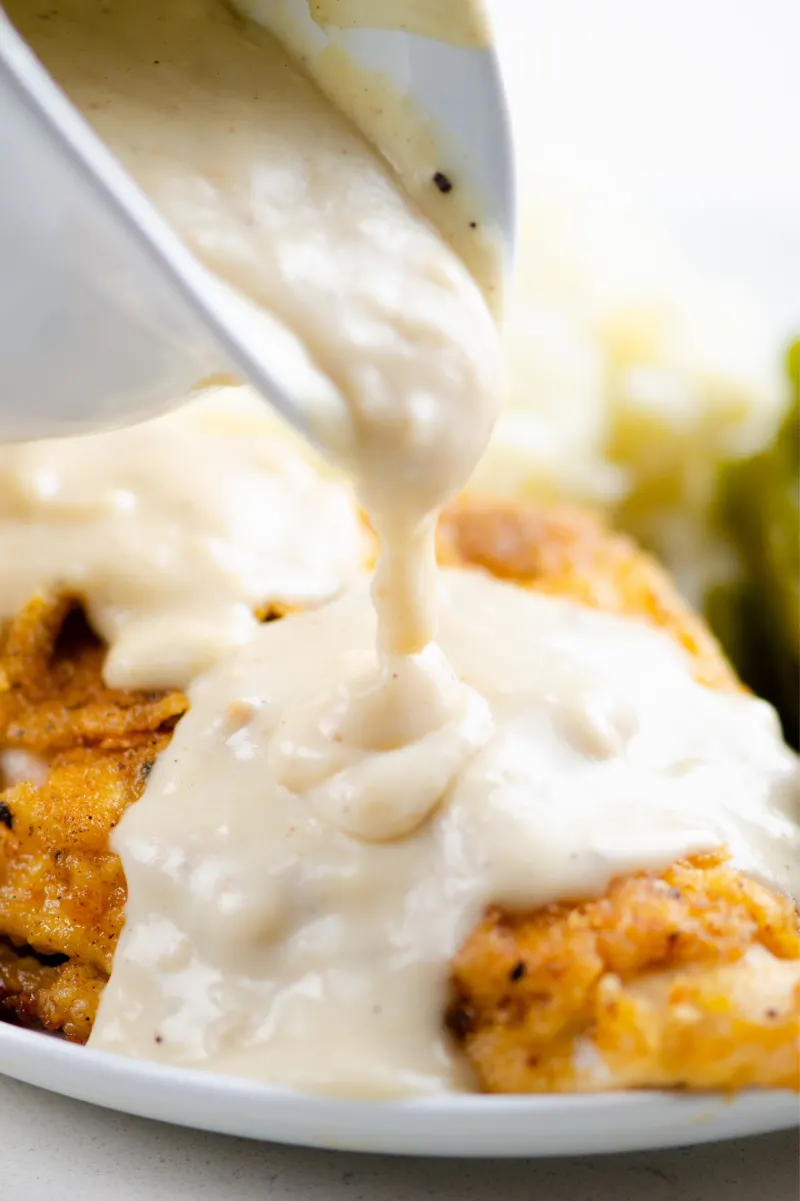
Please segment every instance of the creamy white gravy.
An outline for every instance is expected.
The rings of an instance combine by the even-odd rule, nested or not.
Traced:
[[[63,588],[84,597],[92,626],[108,643],[103,676],[114,687],[182,687],[219,657],[246,641],[257,624],[254,611],[271,603],[306,607],[328,599],[364,570],[369,552],[366,534],[348,487],[323,477],[276,430],[261,401],[246,388],[220,390],[167,417],[126,430],[69,440],[0,447],[0,617],[11,617],[37,592]]]
[[[3,789],[14,787],[23,783],[32,783],[38,786],[43,785],[47,780],[49,769],[47,762],[35,754],[19,748],[10,748],[0,752],[0,785]]]
[[[217,0],[60,0],[48,7],[44,20],[31,0],[12,0],[10,14],[46,65],[201,260],[231,286],[274,315],[298,336],[345,399],[337,426],[317,429],[318,437],[355,473],[365,506],[397,551],[386,557],[384,576],[413,602],[406,631],[392,630],[385,640],[399,649],[422,646],[432,635],[432,603],[414,581],[433,572],[431,513],[465,483],[486,444],[496,414],[500,355],[497,333],[482,296],[464,266],[403,196],[382,160],[354,128],[290,62],[285,51],[262,30],[237,18]]]
[[[293,616],[260,629],[249,646],[192,686],[190,711],[153,769],[145,795],[126,815],[115,837],[130,887],[126,925],[92,1039],[93,1045],[165,1062],[263,1078],[304,1089],[377,1097],[469,1086],[469,1081],[442,1028],[449,959],[489,901],[523,910],[554,899],[598,894],[619,873],[662,868],[684,854],[728,843],[740,867],[788,889],[800,887],[800,832],[792,818],[797,792],[797,760],[782,744],[774,711],[756,698],[712,692],[693,681],[687,656],[668,636],[647,626],[541,596],[475,573],[444,572],[439,650],[453,667],[460,707],[432,731],[411,712],[403,744],[370,749],[382,732],[350,728],[352,681],[369,679],[375,668],[375,621],[365,586],[313,614]]]
[[[439,640],[433,532],[436,510],[466,482],[488,438],[496,410],[499,340],[485,304],[468,271],[407,201],[376,154],[267,38],[209,0],[63,0],[23,26],[44,60],[206,265],[296,334],[342,396],[342,407],[317,433],[350,472],[383,544],[369,602],[366,587],[323,609],[253,631],[244,647],[190,686],[191,709],[113,837],[130,885],[126,926],[93,1035],[94,1046],[338,1093],[389,1095],[463,1086],[463,1069],[441,1031],[448,959],[488,902],[523,907],[600,892],[619,873],[658,867],[698,850],[728,844],[741,865],[784,887],[797,885],[796,761],[782,745],[773,712],[754,699],[713,694],[695,684],[683,653],[657,632],[473,575],[447,574]]]
[[[502,310],[504,240],[499,230],[486,216],[480,197],[463,185],[458,168],[453,169],[451,148],[440,127],[415,102],[412,95],[381,71],[366,68],[343,43],[341,30],[360,27],[396,29],[475,49],[488,45],[489,33],[483,5],[469,0],[327,0],[309,4],[309,17],[294,0],[234,0],[235,8],[272,32],[302,66],[335,107],[346,115],[391,164],[393,172],[416,206],[430,219],[477,280],[495,314]],[[434,179],[442,172],[452,183],[451,191],[441,192]]]
[[[489,43],[489,30],[483,7],[459,0],[349,0],[309,0],[309,10],[314,20],[324,27],[353,28],[379,28],[399,30],[469,48],[485,48]]]

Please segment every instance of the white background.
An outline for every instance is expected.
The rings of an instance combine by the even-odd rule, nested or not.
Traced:
[[[521,156],[534,162],[562,155],[632,189],[643,205],[664,215],[697,260],[749,283],[768,303],[783,332],[800,331],[800,0],[493,0],[498,32],[507,65]]]

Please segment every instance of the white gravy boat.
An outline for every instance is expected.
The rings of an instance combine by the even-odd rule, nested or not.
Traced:
[[[178,404],[201,381],[222,372],[246,377],[286,419],[303,432],[305,420],[295,401],[299,381],[263,339],[247,338],[247,323],[226,302],[212,277],[195,259],[44,70],[0,10],[0,162],[3,166],[0,194],[0,440],[29,439],[82,433],[143,420]],[[482,208],[482,219],[498,230],[509,261],[514,229],[513,155],[502,82],[493,48],[466,49],[392,29],[338,31],[336,37],[361,66],[384,72],[442,132],[451,162]],[[288,8],[312,51],[326,35],[311,19],[307,0],[275,0]],[[260,0],[257,17],[269,24],[269,5]]]

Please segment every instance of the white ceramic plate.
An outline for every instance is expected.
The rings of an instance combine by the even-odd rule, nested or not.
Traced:
[[[153,1065],[72,1045],[57,1039],[0,1025],[0,1073],[69,1097],[139,1116],[241,1137],[341,1150],[419,1155],[499,1156],[548,1156],[616,1152],[700,1143],[790,1128],[798,1122],[800,1107],[796,1096],[782,1092],[747,1093],[731,1101],[718,1096],[678,1097],[656,1092],[568,1098],[529,1098],[462,1096],[388,1103],[344,1101],[297,1094],[249,1082]]]

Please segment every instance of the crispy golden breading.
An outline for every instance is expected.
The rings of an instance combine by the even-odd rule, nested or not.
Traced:
[[[555,904],[530,915],[508,915],[493,909],[463,945],[452,967],[453,996],[447,1024],[470,1056],[484,1089],[503,1092],[558,1092],[646,1086],[736,1089],[756,1084],[800,1088],[800,920],[792,902],[725,865],[722,856],[709,857],[675,865],[657,878],[642,876],[617,881],[602,898],[577,905]]]
[[[0,1011],[13,1012],[21,1021],[30,1016],[35,1016],[36,1004],[35,998],[42,989],[47,989],[53,984],[56,970],[54,966],[42,963],[33,956],[7,942],[0,940]]]
[[[68,955],[69,962],[59,967],[41,968],[37,985],[17,977],[8,945],[0,960],[0,993],[6,1006],[28,1021],[35,1016],[49,1029],[63,1029],[67,1036],[82,1041],[88,1036],[102,985],[107,978],[123,918],[127,889],[119,860],[108,848],[109,834],[128,805],[139,797],[155,757],[167,745],[174,723],[188,705],[179,692],[143,694],[107,689],[101,679],[103,647],[91,634],[74,600],[36,598],[5,629],[0,656],[0,747],[30,753],[47,768],[44,784],[22,781],[0,792],[0,936],[14,944],[31,948],[40,955]],[[31,972],[38,965],[27,959]]]
[[[161,728],[171,728],[188,705],[181,692],[132,692],[108,689],[103,683],[101,671],[105,648],[91,635],[77,601],[68,597],[53,598],[35,597],[5,630],[0,651],[0,744],[4,749],[18,747],[49,758],[56,752],[84,747],[125,750],[144,744]]]
[[[108,978],[107,974],[91,967],[74,963],[58,964],[47,963],[10,945],[0,942],[0,1009],[10,1013],[22,1024],[35,1024],[51,1031],[61,1031],[70,1041],[85,1042],[91,1030],[102,990]]]
[[[3,793],[3,801],[8,818],[0,835],[0,919],[4,936],[44,953],[61,953],[108,972],[122,923],[122,911],[126,897],[125,883],[117,857],[108,851],[108,836],[127,806],[141,795],[147,767],[168,739],[151,737],[147,743],[129,750],[83,748],[54,755],[45,784],[21,783]]]
[[[450,1021],[486,1088],[507,1091],[556,1091],[679,1083],[696,1087],[786,1083],[796,1065],[796,1029],[788,1016],[787,985],[763,964],[800,973],[797,913],[790,903],[710,858],[699,864],[677,865],[660,880],[643,876],[619,882],[600,900],[513,917],[492,911],[468,939],[454,963]],[[8,628],[0,657],[0,745],[40,754],[50,767],[45,784],[22,783],[0,794],[0,935],[45,954],[66,953],[70,960],[58,967],[0,950],[0,1002],[20,1015],[80,1041],[86,1039],[122,922],[126,888],[117,858],[107,851],[107,834],[141,792],[147,769],[187,704],[182,694],[113,693],[101,684],[102,648],[75,616],[71,603],[36,600]],[[480,568],[530,587],[655,624],[677,639],[691,655],[698,679],[715,688],[740,687],[712,636],[676,593],[660,566],[585,513],[471,498],[451,506],[439,525],[439,556],[444,563]],[[761,950],[766,957],[758,975],[773,982],[752,997],[750,961]]]

